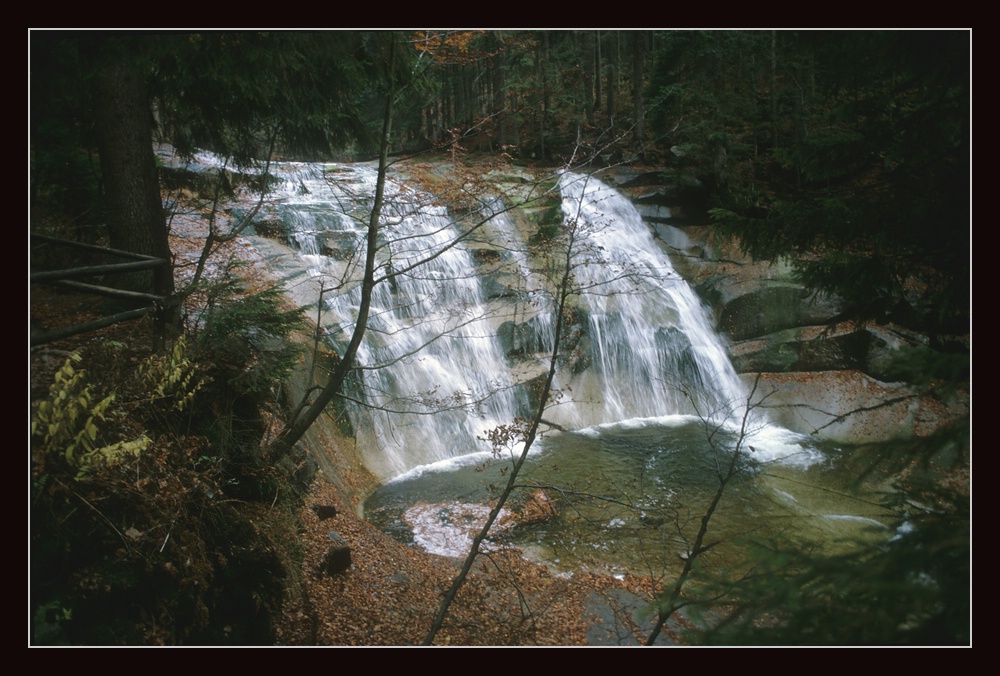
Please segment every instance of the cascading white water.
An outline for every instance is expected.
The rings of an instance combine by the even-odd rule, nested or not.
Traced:
[[[720,420],[739,418],[747,403],[747,394],[709,320],[707,313],[689,285],[674,270],[669,259],[629,200],[593,176],[564,172],[558,181],[574,267],[574,276],[588,324],[591,368],[572,380],[577,423],[584,426],[621,420],[679,414],[690,414]]]
[[[365,339],[357,354],[360,377],[352,394],[365,403],[369,410],[355,419],[358,425],[372,424],[380,451],[366,454],[366,464],[384,480],[416,467],[479,450],[477,439],[488,430],[509,422],[518,414],[518,396],[489,318],[475,263],[466,248],[454,244],[460,233],[444,207],[434,205],[429,197],[389,181],[385,187],[375,278],[385,280],[375,285]],[[332,342],[343,347],[351,338],[361,298],[360,271],[363,262],[368,213],[377,175],[368,167],[339,170],[331,180],[312,185],[299,177],[300,188],[283,201],[283,222],[292,228],[290,236],[315,274],[327,277],[327,286],[342,285],[325,296],[325,322]],[[335,236],[333,256],[324,263],[319,240],[329,241]],[[295,177],[283,172],[287,186],[295,186]]]
[[[529,353],[535,353],[535,374],[551,345],[554,303],[525,241],[498,202],[483,208],[491,244],[503,250],[507,279],[517,278],[516,303],[505,297],[488,304],[482,285],[483,274],[463,242],[455,246],[460,231],[443,207],[435,206],[432,197],[388,181],[382,216],[375,286],[366,336],[358,354],[359,380],[347,395],[365,403],[353,415],[355,431],[369,439],[361,445],[366,465],[385,481],[416,467],[489,449],[479,438],[486,431],[530,414],[528,396],[515,382],[514,370],[523,382],[529,354],[511,364],[500,345],[497,328],[505,318],[510,325],[531,323]],[[575,307],[582,326],[576,328],[575,365],[558,373],[556,384],[562,395],[561,403],[546,412],[546,419],[573,430],[628,420],[687,414],[736,422],[747,395],[695,294],[673,269],[668,258],[628,200],[596,178],[566,172],[559,179],[565,223],[548,254],[571,240]],[[279,220],[296,252],[293,263],[283,262],[285,277],[300,303],[315,303],[301,288],[323,286],[323,323],[332,344],[342,349],[354,329],[361,292],[360,279],[376,173],[370,166],[278,163],[271,170],[282,182],[259,218]],[[509,316],[497,317],[497,309],[506,303]]]

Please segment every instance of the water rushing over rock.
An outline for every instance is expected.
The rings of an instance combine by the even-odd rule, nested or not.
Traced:
[[[558,179],[564,222],[547,241],[530,246],[499,200],[483,204],[479,214],[456,220],[434,197],[389,180],[385,191],[372,307],[365,339],[358,355],[358,376],[350,390],[352,422],[368,466],[385,481],[419,466],[489,449],[480,438],[486,431],[531,414],[531,389],[545,369],[553,342],[554,285],[568,259],[572,269],[572,320],[560,349],[565,352],[556,381],[560,402],[546,413],[546,419],[569,429],[681,414],[740,424],[747,395],[697,297],[673,268],[665,252],[627,199],[594,177],[566,172]],[[333,346],[342,351],[354,329],[360,299],[366,232],[377,177],[371,166],[280,163],[273,166],[277,189],[257,218],[284,233],[284,242],[259,239],[258,245],[281,249],[271,259],[300,303],[323,302],[321,321]]]
[[[628,199],[594,177],[566,172],[561,176],[562,210],[575,238],[574,273],[587,323],[591,368],[574,378],[576,426],[677,414],[692,414],[714,419],[729,419],[739,423],[748,397],[701,303],[688,284],[675,272],[668,257]],[[754,426],[763,422],[755,417]]]
[[[514,418],[519,410],[517,391],[495,335],[476,265],[466,246],[456,245],[464,226],[450,219],[447,210],[427,195],[388,181],[382,214],[372,304],[365,339],[358,353],[359,376],[350,395],[363,402],[369,410],[356,409],[355,425],[363,434],[369,426],[380,446],[379,452],[367,454],[367,464],[385,480],[409,469],[477,450],[477,436]],[[375,173],[368,167],[346,167],[327,173],[321,186],[305,185],[309,196],[291,195],[279,208],[282,222],[290,228],[289,238],[331,291],[324,294],[324,322],[330,339],[338,348],[346,345],[354,328],[361,297],[360,279]],[[296,181],[282,171],[287,187]]]

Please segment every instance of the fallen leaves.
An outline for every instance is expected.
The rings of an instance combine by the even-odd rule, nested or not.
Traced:
[[[458,570],[459,559],[433,555],[402,545],[357,516],[352,506],[345,503],[330,484],[317,480],[301,510],[302,575],[306,598],[286,604],[283,624],[278,629],[281,642],[292,645],[420,645],[431,623],[442,595]],[[569,576],[555,575],[542,565],[526,561],[516,549],[498,549],[480,556],[474,572],[459,594],[436,641],[436,645],[587,645],[586,600],[595,592],[618,587],[648,595],[649,580],[619,580],[599,574],[579,573]],[[352,549],[353,567],[334,578],[318,572],[330,543],[328,532],[334,529]],[[337,515],[319,520],[316,505],[334,506]]]

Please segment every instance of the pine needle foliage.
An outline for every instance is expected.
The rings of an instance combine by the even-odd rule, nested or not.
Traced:
[[[288,338],[292,332],[305,326],[303,309],[285,309],[284,293],[280,284],[254,290],[249,289],[232,274],[228,274],[220,281],[213,283],[206,293],[206,306],[199,316],[194,341],[194,347],[203,363],[212,364],[216,376],[242,393],[249,395],[267,394],[286,377],[298,361],[301,350],[289,343]]]
[[[790,542],[756,542],[751,549],[751,573],[737,582],[719,582],[712,591],[724,594],[733,611],[709,631],[691,638],[711,645],[967,645],[971,639],[970,612],[971,577],[969,500],[966,494],[938,486],[910,494],[901,506],[909,512],[892,539],[879,546],[864,546],[848,553],[831,555],[816,547]]]
[[[967,31],[693,31],[668,33],[661,38],[650,89],[651,117],[672,145],[678,171],[692,173],[709,188],[712,220],[738,239],[747,253],[760,260],[790,257],[804,286],[843,298],[852,317],[867,320],[898,320],[904,304],[918,308],[921,329],[943,332],[965,332],[969,317],[970,207],[970,37]]]

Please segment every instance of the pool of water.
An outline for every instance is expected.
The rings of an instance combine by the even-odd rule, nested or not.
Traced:
[[[594,570],[619,575],[669,575],[680,569],[700,526],[702,518],[728,471],[740,437],[736,431],[687,416],[638,420],[546,436],[524,466],[518,480],[519,486],[494,529],[493,544],[510,544],[559,571]],[[881,505],[878,487],[857,488],[840,467],[840,449],[779,429],[766,429],[741,441],[735,469],[711,522],[706,543],[716,543],[705,557],[715,566],[738,567],[748,540],[782,538],[834,551],[868,540],[891,537],[899,519]],[[365,515],[372,523],[404,542],[440,554],[463,557],[508,477],[512,460],[484,453],[414,471],[383,486],[365,503]]]

